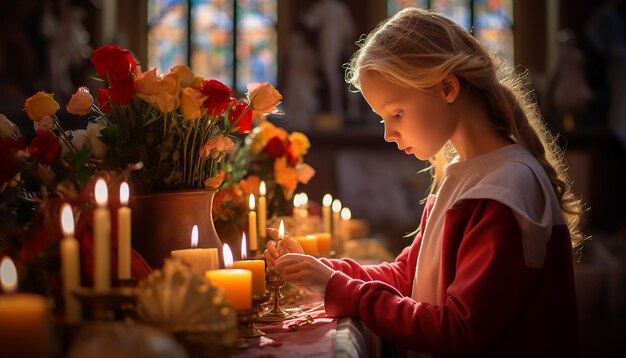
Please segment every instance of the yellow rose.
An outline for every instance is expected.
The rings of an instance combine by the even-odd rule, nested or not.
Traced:
[[[84,115],[88,114],[91,110],[94,100],[87,87],[81,86],[72,96],[66,107],[67,111],[70,113],[78,115]]]
[[[308,150],[310,147],[310,143],[306,135],[302,133],[298,132],[294,132],[289,135],[289,141],[291,142],[292,146],[291,146],[294,157],[299,158],[307,154]]]
[[[194,88],[189,87],[185,87],[181,89],[180,102],[180,111],[184,119],[193,120],[199,118],[201,114],[202,105],[207,97],[203,96],[201,92]]]
[[[138,97],[146,102],[159,109],[160,112],[166,113],[174,111],[179,106],[180,79],[175,75],[169,74],[153,83],[150,89],[139,86],[143,90],[147,91],[147,93],[140,92],[136,83],[137,95]]]
[[[34,121],[40,121],[44,116],[48,116],[52,117],[57,111],[60,107],[59,103],[53,99],[53,94],[44,92],[45,91],[39,91],[34,95],[28,98],[25,102],[25,106],[23,110],[26,111],[29,118]]]
[[[182,88],[193,87],[199,87],[202,83],[202,78],[196,76],[193,72],[188,66],[184,65],[178,65],[170,68],[170,73],[176,75],[180,78],[180,85]]]
[[[248,95],[248,101],[253,109],[260,115],[263,116],[266,114],[284,114],[275,107],[281,103],[282,95],[268,82],[264,82],[262,83],[251,83],[247,85]]]

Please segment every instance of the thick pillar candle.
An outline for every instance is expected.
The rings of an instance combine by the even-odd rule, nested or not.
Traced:
[[[254,194],[250,194],[249,199],[248,227],[248,234],[250,238],[250,251],[257,251],[257,229],[258,231],[257,222],[257,216],[255,210],[255,199]]]
[[[305,254],[311,255],[314,256],[318,255],[318,239],[316,235],[306,235],[304,236],[298,236],[294,237],[295,240],[299,242],[299,243],[303,249]]]
[[[65,316],[66,323],[73,324],[81,321],[81,308],[80,303],[73,293],[80,285],[80,271],[79,248],[78,242],[74,237],[74,219],[71,207],[68,203],[62,205],[61,214],[61,224],[64,237],[61,241],[60,246],[61,265],[63,289],[64,294]]]
[[[197,248],[199,238],[199,234],[197,225],[194,225],[191,234],[191,249],[187,249],[175,250],[171,252],[171,256],[179,259],[186,263],[190,267],[192,272],[200,277],[204,276],[206,271],[211,270],[215,270],[219,268],[218,249],[216,248]]]
[[[107,207],[108,199],[108,191],[106,183],[103,179],[98,179],[95,188],[95,196],[97,207],[94,211],[93,226],[94,224],[94,290],[100,292],[107,292],[110,288],[110,257],[111,253],[110,234],[110,213]]]
[[[263,296],[266,290],[265,283],[265,260],[247,260],[247,256],[246,253],[247,249],[245,233],[242,237],[241,251],[241,255],[242,261],[233,261],[233,268],[240,269],[245,269],[251,271],[252,275],[252,294],[255,296]]]
[[[233,269],[233,260],[232,253],[228,245],[224,244],[223,250],[224,254],[224,261],[226,269],[207,271],[205,275],[208,282],[213,286],[223,289],[226,301],[234,307],[238,312],[252,309],[252,271],[245,269]]]
[[[317,237],[318,253],[320,256],[327,257],[329,256],[331,249],[331,236],[330,232],[324,232],[315,234]]]
[[[128,206],[129,194],[129,187],[127,183],[123,182],[120,187],[120,202],[121,206],[118,210],[118,280],[127,280],[131,278],[131,210]]]
[[[5,294],[0,295],[0,357],[51,357],[50,347],[49,310],[46,297],[40,295],[21,293],[14,293],[17,288],[17,274],[15,266],[10,258],[6,257],[0,260],[0,283]]]
[[[259,188],[258,209],[257,207],[258,219],[258,233],[261,240],[261,245],[264,247],[266,239],[267,214],[266,191],[266,185],[264,181],[261,181]]]

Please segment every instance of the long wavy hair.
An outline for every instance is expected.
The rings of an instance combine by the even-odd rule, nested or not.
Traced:
[[[484,101],[493,125],[505,135],[521,145],[533,155],[541,164],[549,178],[567,222],[574,247],[578,247],[584,239],[580,229],[583,209],[581,201],[571,190],[571,180],[566,172],[568,168],[562,152],[555,138],[546,127],[531,92],[525,88],[524,78],[526,74],[518,74],[497,57],[486,50],[484,46],[456,23],[440,15],[418,8],[406,8],[382,23],[373,31],[357,43],[360,47],[346,66],[346,82],[360,91],[360,78],[367,73],[375,73],[392,82],[409,87],[427,90],[440,83],[447,76],[451,74],[458,77],[463,88]],[[430,160],[433,179],[430,192],[435,192],[443,179],[445,166],[455,154],[449,142]]]

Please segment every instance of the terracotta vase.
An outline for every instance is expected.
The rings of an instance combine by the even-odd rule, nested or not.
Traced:
[[[222,244],[215,229],[212,218],[212,204],[216,190],[189,190],[158,193],[147,195],[137,195],[132,197],[130,203],[132,211],[132,234],[133,246],[146,260],[153,267],[159,267],[165,258],[169,257],[172,250],[191,248],[191,233],[194,225],[198,225],[199,236],[198,247],[211,247],[218,248],[221,268],[223,267]]]

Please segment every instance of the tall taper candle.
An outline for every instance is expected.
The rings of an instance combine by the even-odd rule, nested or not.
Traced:
[[[332,223],[332,237],[333,249],[337,254],[342,253],[343,249],[343,244],[341,240],[341,222],[340,213],[342,205],[340,200],[334,199],[332,205],[332,213],[333,211],[332,218],[333,218]]]
[[[129,194],[129,185],[124,181],[120,186],[120,202],[121,206],[118,210],[118,280],[127,280],[131,278],[131,210],[128,206]]]
[[[261,240],[261,245],[264,246],[266,238],[267,215],[266,192],[266,185],[264,181],[261,181],[259,188],[258,208],[257,207],[258,221],[258,233]]]
[[[323,225],[322,232],[332,233],[331,232],[331,212],[332,196],[329,194],[325,194],[322,201],[323,205],[322,210],[322,221]]]
[[[343,208],[342,208],[340,213],[341,217],[341,223],[342,241],[346,241],[351,239],[351,234],[350,230],[351,226],[350,222],[351,218],[351,212],[349,208],[345,207]]]
[[[97,180],[95,187],[95,196],[97,207],[94,211],[94,217],[93,221],[94,229],[94,290],[100,292],[107,292],[110,288],[110,252],[111,248],[110,241],[110,213],[107,207],[108,197],[108,189],[105,181],[101,178]]]
[[[74,219],[71,207],[68,203],[62,205],[61,214],[61,224],[64,237],[61,242],[60,247],[63,286],[65,310],[65,321],[70,324],[77,323],[81,321],[81,308],[80,303],[77,298],[73,295],[72,291],[76,290],[80,285],[80,275],[79,246],[78,242],[74,237]]]
[[[255,210],[255,199],[254,194],[250,194],[249,199],[248,227],[249,231],[249,235],[250,239],[249,247],[251,251],[256,251],[258,247],[257,246],[257,229],[258,231],[257,222],[257,218]]]

